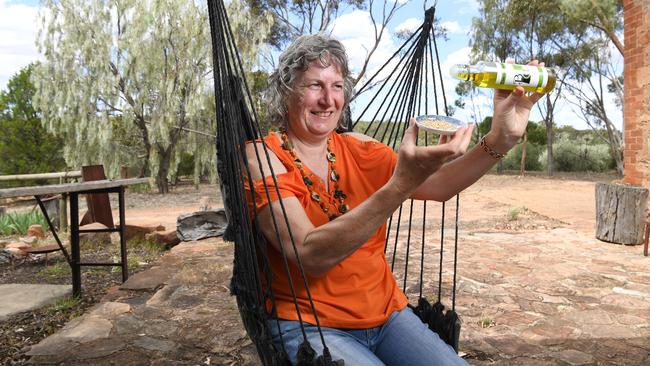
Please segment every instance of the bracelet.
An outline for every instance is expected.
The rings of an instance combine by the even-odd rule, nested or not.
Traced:
[[[506,155],[497,152],[490,147],[489,147],[485,141],[485,135],[480,141],[480,145],[486,153],[487,153],[492,157],[496,159],[500,159],[504,157]]]

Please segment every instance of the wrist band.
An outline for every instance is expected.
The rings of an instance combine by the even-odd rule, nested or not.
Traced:
[[[504,157],[506,155],[497,152],[490,147],[489,147],[485,141],[485,135],[480,141],[480,145],[486,153],[487,153],[492,157],[496,159],[500,159]]]

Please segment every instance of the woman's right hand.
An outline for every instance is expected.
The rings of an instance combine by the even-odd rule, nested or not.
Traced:
[[[441,136],[439,145],[425,146],[417,146],[418,129],[415,123],[415,119],[411,118],[409,127],[405,132],[403,139],[398,151],[398,159],[396,168],[391,179],[391,183],[403,194],[405,199],[411,195],[424,181],[438,170],[443,164],[460,156],[465,153],[470,142],[474,125],[461,128],[452,136]]]

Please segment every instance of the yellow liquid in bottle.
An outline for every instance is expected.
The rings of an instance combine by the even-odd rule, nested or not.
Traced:
[[[523,87],[525,91],[541,93],[547,93],[553,90],[557,79],[553,69],[533,66],[528,66],[509,64],[502,64],[488,63],[484,67],[468,66],[464,65],[455,67],[452,71],[452,76],[461,80],[472,81],[475,86],[485,88],[490,88],[512,90],[519,86]]]

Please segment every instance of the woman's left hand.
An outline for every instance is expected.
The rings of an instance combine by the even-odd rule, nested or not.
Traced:
[[[543,95],[539,93],[526,93],[522,87],[517,87],[514,91],[496,89],[494,95],[494,111],[490,136],[490,145],[497,151],[504,153],[514,146],[524,134],[529,118],[530,112],[533,106]],[[534,66],[544,66],[544,64],[534,60],[527,64]]]

